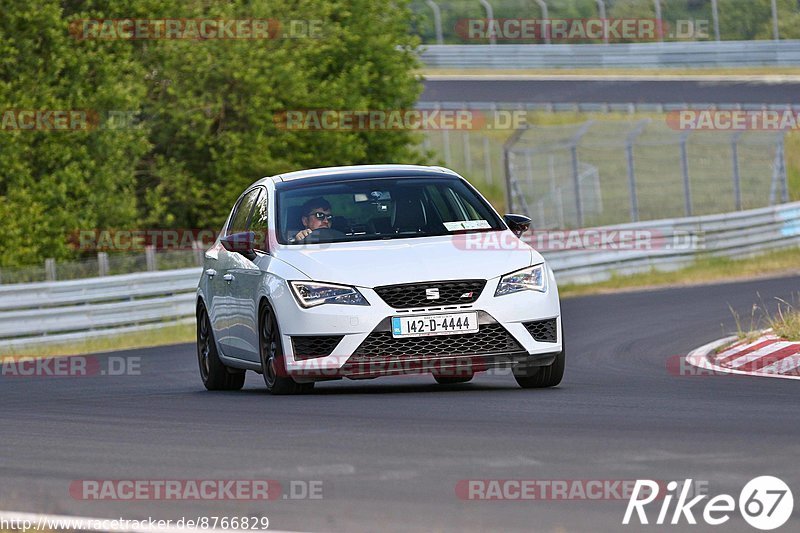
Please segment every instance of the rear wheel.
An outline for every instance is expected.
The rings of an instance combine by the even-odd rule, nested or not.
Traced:
[[[297,394],[311,391],[315,383],[298,383],[288,376],[285,367],[281,338],[276,318],[273,309],[266,303],[260,310],[260,352],[263,376],[267,388],[270,393],[278,395]]]
[[[205,308],[202,304],[197,311],[197,350],[200,373],[204,386],[209,390],[239,390],[243,387],[245,380],[245,371],[229,368],[220,361],[209,318]]]

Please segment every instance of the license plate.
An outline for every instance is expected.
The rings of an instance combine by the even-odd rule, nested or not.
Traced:
[[[406,317],[392,317],[392,333],[394,338],[416,337],[438,335],[447,335],[473,333],[479,330],[477,313],[459,313],[455,314],[430,315]]]

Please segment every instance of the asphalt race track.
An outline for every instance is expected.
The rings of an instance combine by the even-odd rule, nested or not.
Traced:
[[[737,498],[744,484],[753,477],[771,474],[783,478],[800,498],[800,432],[797,381],[764,378],[676,376],[667,371],[667,361],[735,329],[729,304],[747,317],[754,302],[796,296],[800,277],[571,299],[563,302],[568,353],[566,378],[558,389],[535,391],[519,390],[511,376],[480,376],[469,384],[441,387],[429,376],[400,377],[362,382],[343,381],[321,384],[311,396],[272,397],[265,393],[260,376],[250,373],[244,392],[208,393],[201,386],[192,344],[116,353],[141,357],[142,374],[125,376],[0,378],[0,509],[117,518],[266,515],[274,529],[304,531],[436,530],[641,531],[642,525],[620,526],[627,501],[470,501],[457,498],[455,484],[464,479],[623,480],[639,479],[707,481],[710,495],[725,493]],[[278,479],[285,488],[291,480],[322,480],[324,498],[315,500],[235,501],[83,501],[69,496],[70,483],[84,479],[254,479]],[[669,531],[754,531],[736,512],[725,526],[670,526]],[[800,513],[797,509],[785,530],[797,529]]]
[[[516,103],[633,103],[652,104],[667,103],[708,104],[800,104],[800,82],[788,82],[684,80],[622,80],[618,79],[598,80],[513,80],[436,79],[424,81],[424,90],[420,102],[493,102]]]

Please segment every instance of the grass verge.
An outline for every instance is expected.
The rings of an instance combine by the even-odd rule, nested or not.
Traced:
[[[770,326],[775,334],[790,341],[800,341],[800,311],[790,304],[785,307],[779,307],[777,315],[772,316],[769,320]]]
[[[735,310],[731,308],[737,327],[737,336],[739,340],[751,342],[762,336],[765,329],[771,329],[773,334],[786,340],[796,342],[800,341],[800,312],[795,305],[780,298],[774,298],[778,303],[776,311],[772,314],[764,302],[754,303],[749,316],[749,325],[745,326],[741,317]]]
[[[743,280],[784,275],[800,274],[800,248],[777,251],[746,259],[736,259],[712,257],[701,258],[686,268],[670,272],[653,271],[627,276],[614,276],[606,281],[586,285],[566,284],[558,286],[562,298],[635,290],[695,285],[718,282]]]
[[[0,355],[18,355],[42,357],[49,357],[69,355],[79,355],[167,345],[181,343],[195,342],[195,327],[193,323],[166,326],[162,328],[138,332],[125,333],[113,337],[90,339],[74,342],[33,347],[17,348],[6,348],[0,347]]]

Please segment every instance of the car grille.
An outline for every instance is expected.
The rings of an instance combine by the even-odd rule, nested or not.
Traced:
[[[377,294],[392,307],[397,309],[464,304],[468,304],[477,300],[486,284],[486,280],[461,280],[459,281],[451,281],[431,282],[385,286],[374,288]],[[427,289],[439,289],[439,299],[428,299]]]
[[[546,320],[525,323],[523,324],[536,341],[541,342],[557,342],[557,320],[554,318]]]
[[[355,363],[366,361],[371,361],[387,358],[475,355],[514,352],[523,349],[501,324],[488,324],[481,326],[477,333],[453,335],[405,338],[394,338],[391,332],[372,332],[354,353],[348,362]]]
[[[295,360],[303,360],[328,356],[339,343],[344,336],[292,336],[292,342]]]

